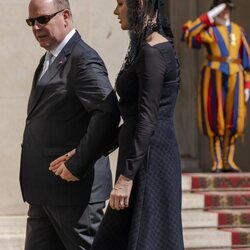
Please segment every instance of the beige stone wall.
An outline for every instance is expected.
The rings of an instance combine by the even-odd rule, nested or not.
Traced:
[[[34,38],[30,28],[26,25],[25,20],[27,13],[28,0],[0,0],[1,18],[0,26],[1,36],[1,43],[0,52],[1,56],[0,65],[1,72],[0,77],[0,146],[0,169],[1,173],[0,184],[0,215],[13,214],[22,214],[26,212],[26,207],[23,203],[19,189],[19,173],[20,147],[26,113],[26,108],[33,74],[41,55],[45,52],[38,45]],[[113,13],[116,1],[84,0],[71,0],[71,5],[73,13],[75,26],[81,34],[84,40],[94,47],[104,59],[109,72],[111,81],[113,83],[122,62],[128,43],[128,38],[126,32],[121,32],[117,21]],[[113,167],[115,160],[115,155],[112,155]]]

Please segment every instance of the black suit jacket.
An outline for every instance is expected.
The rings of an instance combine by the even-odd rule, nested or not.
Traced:
[[[42,68],[44,57],[42,57],[34,76],[33,83],[28,105],[28,112],[22,146],[20,180],[22,192],[24,200],[32,204],[53,205],[63,205],[86,204],[90,202],[102,201],[108,198],[111,186],[111,174],[108,159],[101,156],[109,150],[109,142],[116,136],[119,119],[118,102],[114,91],[108,79],[107,71],[103,62],[97,53],[85,43],[82,40],[79,34],[75,33],[54,61],[48,70],[38,82],[38,78]],[[76,176],[80,178],[80,182],[66,182],[48,170],[50,162],[76,147],[76,154],[66,164],[67,168]],[[96,160],[102,157],[97,163],[95,169],[93,166]],[[90,197],[94,177],[95,181],[93,188],[92,196]]]

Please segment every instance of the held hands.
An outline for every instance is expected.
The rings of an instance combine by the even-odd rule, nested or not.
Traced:
[[[66,161],[72,157],[75,153],[76,151],[74,148],[73,150],[62,156],[58,158],[52,162],[50,164],[49,170],[53,172],[55,175],[59,176],[64,180],[69,182],[72,181],[72,182],[79,181],[79,179],[73,175],[71,173],[66,167],[64,163]]]
[[[224,3],[221,4],[215,7],[209,11],[207,13],[208,16],[210,21],[211,22],[213,23],[214,22],[214,18],[218,16],[226,7],[227,5]]]
[[[113,209],[118,210],[118,211],[128,207],[129,205],[129,200],[133,183],[133,181],[122,175],[120,175],[111,193],[110,198],[110,207]]]

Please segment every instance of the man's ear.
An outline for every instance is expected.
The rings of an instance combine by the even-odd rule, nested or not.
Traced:
[[[71,15],[71,14],[70,10],[66,9],[65,10],[63,13],[63,17],[66,25],[67,26],[70,21]]]

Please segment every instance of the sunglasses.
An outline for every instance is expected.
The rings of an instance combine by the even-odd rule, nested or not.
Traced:
[[[59,11],[54,13],[55,14],[48,15],[38,16],[40,17],[26,19],[26,23],[30,26],[32,27],[34,26],[36,21],[40,24],[46,25],[44,24],[46,24],[54,17],[59,13],[65,10],[66,9],[63,9]]]

